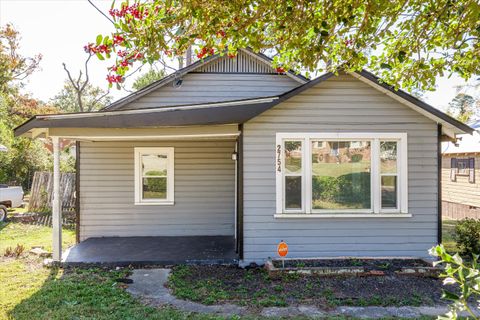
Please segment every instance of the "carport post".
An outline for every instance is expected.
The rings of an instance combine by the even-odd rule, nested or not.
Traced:
[[[60,160],[59,141],[59,137],[52,137],[53,153],[53,187],[52,210],[53,240],[53,260],[56,262],[61,262],[62,256],[62,214],[61,210],[60,187]]]

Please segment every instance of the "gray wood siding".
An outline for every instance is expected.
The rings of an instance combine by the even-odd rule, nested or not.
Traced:
[[[173,87],[172,83],[167,84],[128,104],[119,109],[155,108],[156,107],[226,101],[251,98],[274,96],[288,91],[300,85],[300,83],[283,74],[263,74],[219,73],[190,73],[182,77],[183,81],[182,86],[177,88]]]
[[[194,71],[199,72],[206,72],[227,73],[231,72],[250,73],[265,73],[274,74],[278,73],[270,64],[259,60],[259,58],[248,53],[240,50],[234,58],[231,58],[226,55],[207,63]]]
[[[80,155],[80,222],[80,232],[81,240],[91,237],[124,236],[170,236],[193,235],[234,235],[234,193],[235,183],[234,173],[235,163],[230,159],[235,147],[235,141],[216,141],[212,140],[178,141],[148,142],[81,142]],[[175,206],[166,206],[134,205],[134,147],[157,147],[175,147]]]
[[[428,256],[427,250],[437,242],[437,148],[436,123],[349,75],[341,75],[323,82],[284,102],[244,124],[244,256],[246,262],[261,262],[268,258],[276,256],[276,246],[281,239],[289,243],[289,257],[375,256]],[[275,140],[277,132],[408,132],[409,212],[414,216],[410,218],[341,218],[275,219]]]

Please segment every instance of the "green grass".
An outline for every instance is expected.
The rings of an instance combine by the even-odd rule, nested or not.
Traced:
[[[47,269],[42,266],[42,259],[26,254],[17,259],[3,257],[4,249],[9,246],[23,245],[28,249],[34,245],[44,246],[47,250],[51,248],[51,228],[17,223],[2,223],[0,229],[0,320],[14,319],[18,320],[43,319],[168,319],[224,319],[220,317],[196,315],[181,312],[171,308],[156,308],[145,306],[124,291],[115,279],[124,278],[129,271],[125,270],[118,271],[95,269],[79,269],[65,270],[57,268]],[[74,231],[64,230],[63,244],[65,248],[74,243]]]
[[[129,319],[222,319],[218,317],[210,316],[190,315],[170,308],[154,308],[143,305],[122,289],[115,280],[126,276],[126,271],[116,271],[96,269],[79,269],[67,271],[60,269],[52,269],[38,268],[32,272],[31,268],[21,261],[9,261],[0,264],[0,279],[4,285],[0,286],[0,319]]]
[[[7,247],[14,247],[18,244],[25,246],[26,250],[30,250],[32,246],[43,246],[45,250],[50,251],[52,246],[52,228],[43,226],[31,225],[19,223],[8,222],[6,223],[0,223],[0,255],[2,255]],[[62,240],[63,248],[65,249],[75,243],[75,232],[72,230],[68,230],[64,229],[62,233]]]
[[[350,162],[340,163],[312,163],[312,171],[314,175],[323,176],[337,177],[355,172],[366,172],[366,168],[370,168],[370,162],[366,162],[362,161],[363,162],[358,162],[354,163]]]
[[[144,305],[123,290],[122,285],[117,283],[116,280],[126,276],[127,270],[116,271],[97,269],[77,269],[65,271],[57,268],[47,269],[37,266],[32,266],[21,260],[12,260],[8,261],[0,261],[0,280],[2,284],[0,288],[0,320],[21,320],[90,319],[105,320],[109,319],[150,320],[215,320],[226,319],[225,317],[182,312],[170,307],[164,307],[156,308]],[[284,300],[275,296],[270,296],[259,301],[259,305],[271,305],[284,306]],[[245,320],[262,319],[261,317],[250,316],[241,318],[235,317],[229,319],[241,319]],[[344,320],[353,318],[340,316],[323,318],[333,320]],[[297,317],[294,319],[308,319],[304,317]],[[421,319],[434,319],[427,317],[422,317]]]
[[[8,209],[8,216],[12,216],[16,214],[23,214],[27,212],[27,206],[23,207],[13,208]]]
[[[456,243],[453,237],[455,232],[455,227],[457,223],[457,221],[453,220],[443,220],[442,223],[442,243],[447,251],[447,252],[451,253],[455,253],[458,252],[457,244]]]
[[[30,255],[25,255],[18,259],[6,258],[0,255],[0,320],[61,319],[149,319],[171,319],[212,320],[225,318],[220,316],[204,315],[182,312],[169,307],[155,308],[143,304],[124,291],[123,286],[117,279],[126,277],[130,270],[110,270],[94,268],[88,269],[65,269],[55,268],[49,269],[42,267],[40,259]],[[51,248],[51,228],[34,226],[17,223],[0,224],[0,245],[2,249],[10,245],[22,244],[28,248],[33,245],[42,245],[46,248]],[[265,295],[259,294],[258,306],[285,306],[285,299],[279,295]],[[208,283],[203,283],[202,287],[215,290],[211,297],[212,301],[224,299],[226,293],[221,290],[218,283],[212,281]],[[64,231],[64,245],[67,246],[73,243],[74,235],[72,231]],[[326,317],[326,319],[344,320],[348,317]],[[260,317],[246,317],[240,319],[260,319]],[[299,317],[295,319],[307,319],[304,317]],[[432,319],[427,316],[421,319]],[[192,294],[185,291],[185,295]]]

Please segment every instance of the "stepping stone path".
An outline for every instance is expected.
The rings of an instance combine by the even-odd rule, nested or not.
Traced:
[[[198,303],[179,299],[172,295],[166,285],[171,269],[136,269],[129,278],[134,282],[127,287],[127,292],[146,302],[151,305],[157,306],[170,305],[180,310],[189,312],[215,314],[226,316],[233,316],[252,315],[253,311],[248,308],[231,304],[209,305],[205,305]],[[408,318],[415,319],[421,316],[432,316],[443,315],[448,312],[448,308],[444,306],[422,307],[338,307],[328,311],[320,309],[314,306],[304,305],[299,306],[279,307],[268,307],[255,311],[265,317],[282,317],[305,316],[315,318],[330,316],[345,316],[357,318],[376,319],[391,317]],[[480,312],[473,308],[478,314],[480,317]]]

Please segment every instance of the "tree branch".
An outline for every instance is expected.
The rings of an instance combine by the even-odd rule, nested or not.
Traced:
[[[94,4],[91,0],[87,0],[91,6],[92,6],[100,13],[108,20],[113,24],[114,24],[114,21],[109,17]]]
[[[62,63],[63,67],[66,72],[70,82],[71,82],[72,86],[74,86],[74,87],[77,91],[79,88],[78,89],[75,85],[75,82],[72,77],[69,70],[67,68],[65,63]]]
[[[88,108],[88,111],[91,111],[97,103],[98,103],[110,93],[110,89],[108,90],[102,95],[96,99],[93,100],[91,104]]]

